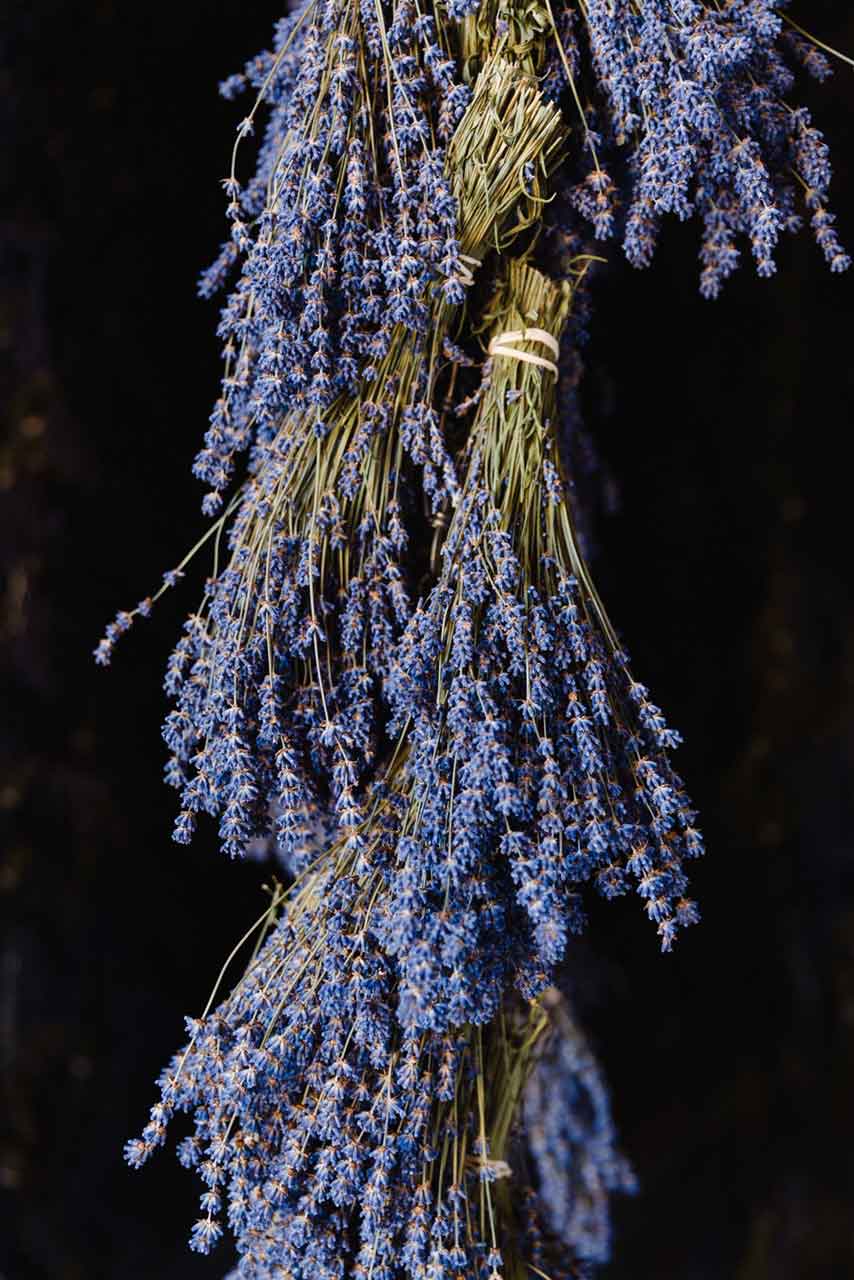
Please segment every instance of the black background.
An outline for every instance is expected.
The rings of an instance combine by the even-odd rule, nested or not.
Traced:
[[[5,17],[0,94],[0,501],[2,667],[0,1033],[2,1079],[0,1275],[4,1280],[222,1276],[228,1258],[198,1259],[183,1247],[196,1206],[194,1181],[166,1154],[140,1175],[123,1168],[121,1143],[143,1125],[157,1071],[180,1039],[182,1014],[199,1011],[221,959],[259,907],[263,867],[226,864],[206,832],[188,851],[170,843],[173,796],[159,781],[162,665],[199,584],[191,581],[125,640],[109,673],[94,670],[89,654],[110,615],[148,592],[203,527],[190,466],[217,383],[215,306],[196,301],[193,282],[223,236],[222,177],[239,108],[217,100],[216,83],[267,43],[276,6],[34,2]],[[702,811],[709,854],[694,876],[705,920],[666,958],[634,903],[602,906],[578,955],[579,999],[612,1085],[623,1141],[642,1182],[642,1196],[617,1206],[618,1250],[607,1280],[788,1280],[853,1276],[854,1021],[854,628],[850,529],[854,276],[831,279],[807,236],[783,249],[778,277],[763,283],[744,270],[715,305],[696,294],[696,228],[672,226],[653,268],[641,274],[617,263],[599,283],[584,392],[589,426],[622,491],[618,513],[600,522],[597,576],[642,677],[686,736],[680,766]],[[836,154],[836,204],[844,239],[854,244],[854,73],[841,66],[829,85],[803,90]],[[799,6],[809,25],[833,44],[854,52],[854,21],[838,3]]]

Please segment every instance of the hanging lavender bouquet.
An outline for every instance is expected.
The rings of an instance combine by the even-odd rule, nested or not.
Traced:
[[[329,872],[309,872],[229,997],[199,1021],[188,1020],[189,1042],[161,1076],[161,1098],[141,1139],[128,1143],[127,1160],[139,1166],[162,1141],[176,1112],[192,1113],[194,1132],[178,1148],[182,1164],[197,1171],[205,1188],[190,1247],[206,1254],[222,1235],[221,1214],[225,1212],[240,1256],[239,1276],[385,1276],[409,1280],[431,1275],[526,1276],[533,1266],[556,1278],[587,1275],[586,1265],[608,1254],[608,1194],[634,1188],[632,1174],[616,1149],[608,1098],[595,1063],[556,992],[530,1005],[511,999],[488,1027],[461,1026],[444,1034],[405,1032],[382,1012],[386,967],[368,947],[351,946],[349,983],[344,989],[319,973],[312,988],[300,976],[317,943],[312,926],[320,900],[331,888]],[[542,1088],[560,1062],[562,1136],[546,1153],[538,1116]],[[557,1195],[572,1198],[573,1218],[563,1221],[555,1210]],[[530,1143],[519,1121],[522,1111],[530,1116]],[[271,928],[278,904],[274,902],[261,928]],[[594,1102],[595,1116],[588,1136],[588,1098]],[[545,1198],[541,1200],[533,1185],[542,1178]]]
[[[326,808],[333,807],[343,828],[354,828],[361,813],[356,787],[375,754],[374,701],[394,643],[408,620],[411,605],[401,558],[409,541],[405,518],[412,508],[410,469],[417,466],[432,511],[456,492],[455,474],[433,405],[443,346],[463,293],[461,284],[450,296],[447,287],[425,295],[424,308],[432,323],[425,331],[398,321],[357,396],[345,391],[327,409],[323,425],[312,408],[287,412],[271,441],[255,447],[252,474],[237,499],[227,531],[230,561],[209,583],[201,610],[191,618],[170,665],[166,687],[178,703],[164,730],[172,755],[168,776],[183,792],[176,839],[189,840],[200,810],[218,816],[224,849],[236,856],[250,839],[275,833],[281,849],[299,865]],[[539,181],[563,136],[559,113],[542,101],[533,81],[500,56],[491,56],[479,75],[473,97],[450,144],[448,164],[456,179],[437,178],[430,215],[448,218],[447,235],[458,222],[468,278],[493,241],[520,234],[537,209]],[[531,190],[519,185],[527,172]]]
[[[538,920],[533,896],[501,823],[508,815],[533,821],[538,834],[568,824],[557,794],[549,816],[534,778],[534,805],[510,807],[481,786],[479,808],[472,809],[471,759],[462,759],[458,792],[442,783],[442,765],[425,792],[420,765],[424,729],[406,726],[362,823],[320,852],[275,905],[280,919],[241,982],[220,1007],[189,1027],[192,1039],[161,1078],[161,1098],[141,1139],[129,1145],[128,1159],[138,1165],[161,1143],[176,1110],[194,1115],[196,1136],[181,1148],[183,1163],[197,1168],[206,1186],[191,1245],[206,1252],[221,1236],[220,1212],[226,1209],[245,1275],[264,1275],[277,1266],[298,1277],[332,1270],[414,1278],[450,1267],[474,1275],[522,1275],[531,1264],[558,1278],[607,1255],[607,1193],[631,1186],[626,1177],[608,1174],[597,1199],[596,1249],[583,1212],[575,1226],[556,1224],[547,1189],[543,1209],[535,1186],[512,1178],[510,1147],[523,1141],[519,1116],[524,1085],[539,1056],[534,1050],[551,1024],[545,991],[562,949]],[[445,568],[427,604],[439,598],[474,511],[481,510],[485,546],[491,546],[496,509],[484,498],[484,453],[501,439],[529,442],[537,469],[556,469],[533,520],[544,538],[555,536],[551,516],[559,460],[548,416],[555,403],[555,363],[530,348],[555,350],[570,308],[571,285],[555,285],[525,263],[512,263],[486,313],[491,354],[467,451],[471,457],[443,552]],[[575,891],[591,874],[571,863],[551,875],[555,912],[579,921]],[[497,801],[498,824],[480,830],[477,857],[461,860],[453,813],[489,814]],[[390,701],[401,700],[400,665],[417,675],[405,633],[386,684]],[[660,847],[692,817],[684,814],[658,831]],[[505,763],[521,775],[532,773],[522,742],[522,757]],[[585,760],[568,737],[563,762]],[[661,877],[679,876],[675,848]],[[493,725],[489,750],[501,762],[500,742]],[[418,612],[409,627],[413,637],[423,632]],[[513,466],[507,466],[508,494],[514,493]],[[444,600],[438,616],[457,616]],[[562,610],[556,624],[571,632]],[[560,837],[550,857],[559,864]]]
[[[778,240],[806,216],[833,272],[850,265],[828,209],[829,151],[806,110],[789,102],[800,68],[822,80],[831,70],[816,42],[773,0],[583,0],[451,0],[425,14],[415,1],[309,0],[277,25],[272,49],[223,86],[229,98],[250,87],[256,100],[239,128],[227,189],[231,236],[201,284],[206,296],[232,281],[221,315],[224,382],[194,471],[205,485],[214,566],[167,669],[169,778],[182,797],[174,838],[188,842],[202,813],[214,818],[231,857],[270,844],[288,873],[256,928],[247,969],[228,995],[218,991],[160,1080],[160,1101],[126,1157],[138,1166],[161,1144],[179,1112],[194,1123],[178,1154],[205,1187],[190,1246],[206,1253],[229,1231],[243,1278],[433,1280],[587,1276],[610,1256],[610,1195],[635,1189],[616,1140],[606,1085],[561,988],[590,897],[638,894],[666,952],[700,913],[688,892],[687,865],[704,851],[694,809],[671,759],[681,739],[635,675],[589,569],[577,424],[562,433],[562,407],[573,399],[591,279],[603,245],[617,237],[633,265],[650,265],[665,215],[701,221],[701,292],[714,298],[748,246],[760,276],[772,274]],[[241,183],[237,161],[264,116],[255,175]],[[116,639],[153,600],[112,622],[96,656],[107,663]]]
[[[468,460],[438,580],[401,639],[385,688],[394,713],[390,728],[407,738],[411,808],[400,839],[387,927],[388,944],[400,953],[408,1013],[420,1024],[490,1014],[510,973],[527,995],[549,982],[570,936],[584,925],[579,889],[590,880],[608,898],[637,886],[668,950],[680,926],[696,919],[696,908],[685,896],[684,862],[703,851],[693,811],[668,756],[679,740],[630,670],[577,545],[555,434],[557,354],[573,291],[567,281],[557,287],[526,263],[512,262],[484,320],[490,334],[486,377],[467,448]],[[451,938],[457,938],[453,964],[441,963]]]

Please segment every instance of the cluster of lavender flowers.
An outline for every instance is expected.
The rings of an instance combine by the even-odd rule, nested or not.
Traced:
[[[181,790],[182,808],[175,829],[176,840],[190,840],[200,811],[218,818],[223,849],[239,857],[251,840],[274,834],[282,853],[296,866],[302,863],[325,816],[325,780],[341,827],[354,828],[362,815],[356,787],[373,758],[375,684],[410,613],[409,594],[400,561],[408,540],[402,512],[408,489],[392,492],[395,442],[387,433],[370,440],[361,483],[343,494],[315,440],[291,424],[266,452],[265,464],[246,485],[228,535],[231,560],[208,584],[201,611],[190,617],[169,665],[165,687],[177,704],[166,720],[163,733],[171,752],[169,779]],[[338,436],[382,425],[395,405],[376,399],[352,404],[339,420]]]
[[[238,1247],[238,1276],[292,1275],[295,1279],[375,1275],[394,1280],[463,1275],[489,1280],[526,1274],[532,1265],[557,1280],[585,1274],[592,1229],[583,1212],[555,1229],[546,1222],[536,1189],[517,1185],[509,1198],[511,1122],[532,1069],[549,1072],[551,1059],[538,1053],[541,1043],[549,1044],[550,1021],[541,1008],[510,1004],[488,1030],[462,1026],[442,1034],[401,1031],[389,1008],[390,971],[380,955],[366,944],[366,923],[348,903],[336,857],[324,859],[290,896],[286,911],[230,997],[202,1020],[188,1020],[189,1041],[160,1078],[161,1097],[141,1138],[127,1144],[127,1160],[137,1167],[165,1140],[170,1121],[181,1111],[193,1116],[194,1132],[178,1146],[181,1164],[196,1171],[203,1185],[200,1216],[191,1233],[191,1248],[205,1254],[221,1239],[224,1215]],[[577,1115],[564,1121],[576,1138],[586,1122],[584,1095],[596,1088],[589,1063],[576,1055]],[[519,1164],[537,1168],[543,1154],[541,1134]],[[534,1113],[538,1088],[536,1076],[527,1105]],[[389,803],[377,806],[381,829]],[[562,1084],[569,1098],[574,1084],[567,1077]],[[601,1155],[596,1170],[607,1179]]]
[[[610,1196],[616,1192],[634,1194],[638,1184],[629,1163],[619,1150],[607,1086],[594,1055],[565,998],[554,988],[546,997],[552,1032],[524,1088],[523,1111],[526,1144],[534,1167],[544,1222],[572,1249],[577,1258],[595,1264],[608,1262],[611,1255]]]
[[[169,666],[165,687],[178,704],[164,727],[171,758],[166,777],[183,792],[175,839],[190,840],[199,811],[218,817],[223,847],[234,856],[275,825],[283,851],[299,862],[319,821],[315,776],[327,781],[342,825],[358,822],[357,782],[373,756],[373,677],[409,606],[398,558],[406,540],[397,493],[401,489],[399,440],[389,440],[391,421],[420,404],[431,283],[437,282],[439,299],[459,300],[464,273],[457,236],[457,208],[445,172],[445,146],[470,99],[433,19],[403,0],[391,12],[328,0],[307,5],[278,25],[273,49],[224,86],[228,96],[250,83],[258,90],[255,105],[238,132],[246,137],[262,104],[270,109],[255,176],[244,190],[229,177],[231,238],[201,286],[204,294],[216,289],[239,258],[242,270],[222,312],[225,365],[223,390],[194,470],[210,487],[204,510],[218,512],[239,454],[250,448],[250,474],[228,534],[231,562],[209,582],[201,611],[191,617]],[[452,468],[436,431],[419,461],[440,494]]]
[[[282,415],[294,408],[310,407],[317,435],[326,434],[325,412],[340,393],[358,393],[360,381],[389,349],[396,324],[423,334],[429,320],[424,291],[437,276],[454,297],[465,272],[460,261],[455,212],[444,171],[444,149],[470,98],[469,88],[459,80],[444,31],[411,0],[399,0],[384,10],[346,0],[309,1],[278,25],[273,49],[223,86],[228,97],[250,84],[257,88],[256,104],[238,132],[251,133],[259,106],[269,108],[255,175],[241,188],[234,167],[226,184],[232,237],[202,281],[202,293],[215,293],[239,259],[241,272],[223,310],[219,332],[225,343],[223,390],[194,469],[210,489],[205,509],[216,510],[232,477],[236,456],[256,442],[267,443],[278,431]]]
[[[591,107],[583,113],[589,174],[572,192],[576,205],[590,221],[598,238],[606,239],[620,230],[626,255],[636,267],[650,264],[665,214],[684,220],[696,216],[702,223],[700,292],[713,299],[740,262],[740,240],[748,244],[760,277],[775,272],[774,256],[781,234],[801,228],[801,207],[808,215],[814,236],[832,271],[846,271],[851,261],[838,239],[828,201],[831,172],[828,147],[805,107],[789,105],[798,68],[823,81],[832,71],[826,58],[786,15],[787,0],[729,0],[715,5],[693,0],[587,0],[583,5],[565,4],[556,20],[564,50],[550,59],[549,91],[557,94],[572,80],[577,103],[581,101],[574,82],[589,84]],[[609,153],[623,150],[628,159],[624,178],[619,154],[613,156],[615,183],[602,166]]]
[[[404,454],[422,470],[422,488],[433,510],[456,495],[456,477],[433,402],[437,363],[436,341],[450,326],[455,304],[443,293],[433,298],[430,344],[398,322],[385,353],[373,371],[369,392],[338,397],[327,413],[327,433],[322,443],[305,410],[287,415],[273,440],[256,446],[253,470],[229,529],[230,563],[209,585],[202,612],[191,617],[168,669],[167,690],[178,701],[165,726],[165,737],[172,754],[168,777],[183,793],[175,838],[190,840],[199,811],[218,817],[223,848],[234,857],[251,841],[275,832],[281,852],[295,867],[302,864],[330,803],[340,827],[353,831],[362,817],[357,787],[375,757],[375,695],[411,609],[402,560],[412,506]],[[517,215],[511,235],[524,225],[519,203],[536,208],[536,160],[545,166],[563,132],[558,112],[542,103],[534,82],[499,57],[484,65],[470,106],[450,145],[452,173],[480,175],[471,185],[456,180],[452,211],[459,209],[462,244],[470,261],[501,233],[509,213]],[[530,190],[520,191],[519,174],[530,170]]]
[[[579,530],[580,502],[566,463],[580,454],[578,434],[561,450],[559,389],[574,391],[582,327],[578,218],[601,240],[619,232],[632,262],[649,263],[664,213],[703,220],[702,291],[712,297],[738,263],[737,237],[747,237],[761,275],[770,274],[779,233],[795,228],[798,186],[832,270],[848,266],[827,210],[828,151],[805,110],[784,103],[794,81],[783,54],[823,78],[826,62],[769,0],[590,0],[553,9],[548,0],[452,0],[424,15],[415,0],[309,0],[277,26],[273,47],[223,87],[228,97],[251,85],[257,101],[237,132],[239,145],[267,110],[254,178],[227,180],[231,237],[201,285],[207,295],[237,275],[222,312],[224,382],[195,472],[207,484],[215,567],[167,667],[169,780],[182,794],[175,839],[188,841],[202,812],[218,821],[222,847],[233,857],[272,841],[293,880],[266,914],[250,966],[229,997],[188,1025],[189,1041],[160,1078],[161,1099],[126,1158],[138,1166],[162,1143],[177,1112],[194,1118],[179,1157],[205,1184],[191,1247],[205,1253],[229,1230],[240,1258],[236,1275],[417,1280],[585,1277],[610,1255],[610,1195],[635,1186],[617,1147],[607,1094],[597,1064],[555,987],[585,917],[585,895],[639,895],[666,951],[697,915],[685,868],[703,849],[694,810],[670,758],[680,740],[631,668],[591,578]],[[148,599],[112,623],[96,657],[108,663],[116,638],[153,605]],[[542,243],[559,244],[556,282],[535,269]],[[226,502],[242,454],[247,475]]]
[[[608,1255],[608,1196],[630,1184],[605,1135],[606,1099],[591,1062],[575,1050],[576,1091],[565,1096],[578,1115],[565,1118],[552,1155],[568,1180],[567,1160],[584,1161],[586,1191],[573,1191],[573,1217],[561,1223],[555,1213],[559,1183],[536,1125],[525,1157],[517,1153],[523,1088],[532,1071],[550,1071],[532,1049],[555,1021],[542,1001],[563,947],[544,948],[530,885],[518,877],[523,820],[533,821],[538,856],[547,857],[541,836],[549,822],[556,856],[565,839],[568,871],[552,875],[552,911],[579,920],[573,884],[580,885],[602,860],[588,821],[571,829],[556,784],[533,783],[540,798],[527,811],[504,803],[516,785],[506,770],[520,767],[519,791],[530,790],[531,759],[516,759],[487,709],[468,758],[440,768],[425,788],[423,723],[413,724],[387,767],[362,823],[322,849],[287,894],[279,921],[240,985],[214,1013],[189,1026],[190,1042],[161,1077],[161,1099],[141,1139],[128,1145],[127,1158],[138,1166],[165,1140],[168,1123],[178,1110],[193,1114],[196,1133],[179,1148],[182,1162],[197,1169],[205,1185],[191,1247],[206,1252],[221,1237],[223,1211],[240,1256],[239,1275],[381,1275],[408,1280],[461,1273],[496,1280],[534,1266],[553,1278],[581,1274]],[[550,492],[528,512],[516,508],[521,525],[553,537],[557,456],[546,415],[554,408],[554,381],[536,365],[495,355],[486,371],[471,440],[472,458],[443,552],[442,588],[475,510],[483,506],[485,474],[504,475],[509,496],[535,472],[549,476]],[[557,338],[567,317],[572,289],[553,285],[529,266],[513,263],[487,318],[499,334],[524,319]],[[404,672],[416,682],[418,612],[397,648],[385,687],[399,717],[420,714],[403,708]],[[512,682],[484,669],[474,680],[488,698],[502,691],[513,702]],[[459,609],[451,607],[450,668],[460,667]],[[531,435],[535,436],[511,466],[493,451]],[[490,796],[491,776],[478,777],[491,757],[502,773],[500,794]],[[644,857],[660,862],[672,822]],[[585,1138],[587,1099],[599,1108],[599,1121]],[[493,643],[503,624],[499,610],[483,630]],[[489,817],[513,817],[513,841]],[[466,573],[480,552],[478,539],[467,542]],[[553,806],[547,814],[539,800],[551,787]],[[536,1082],[527,1109],[535,1113]]]
[[[385,905],[387,947],[398,952],[401,973],[399,1015],[405,1023],[429,1028],[463,1020],[484,1022],[494,1015],[510,980],[530,999],[551,983],[570,936],[585,925],[580,889],[590,882],[608,899],[637,890],[668,951],[680,927],[697,920],[683,864],[703,852],[695,815],[668,755],[680,740],[631,674],[577,545],[554,431],[555,380],[536,363],[495,354],[488,368],[469,442],[470,462],[445,544],[440,577],[403,635],[385,683],[393,732],[404,734],[409,748],[405,768],[411,795]],[[488,317],[493,334],[532,332],[518,350],[534,355],[545,334],[559,340],[572,296],[570,286],[557,287],[528,265],[512,263]]]
[[[340,394],[328,408],[323,434],[310,407],[285,412],[272,439],[255,441],[249,479],[217,524],[217,546],[226,527],[229,564],[209,580],[201,609],[190,617],[167,671],[166,689],[178,704],[163,729],[171,755],[166,777],[183,795],[175,839],[189,841],[201,811],[218,818],[223,848],[234,857],[255,840],[273,835],[290,865],[302,864],[331,808],[340,827],[353,830],[362,816],[357,787],[375,757],[375,698],[394,644],[410,615],[407,574],[401,563],[412,513],[412,466],[421,472],[421,487],[433,512],[456,495],[455,472],[435,407],[436,384],[455,357],[453,344],[439,341],[451,326],[461,296],[444,288],[423,294],[432,325],[427,335],[398,321],[359,394]],[[559,111],[542,101],[534,80],[499,55],[488,57],[449,148],[447,184],[431,194],[432,215],[458,224],[469,276],[487,249],[521,233],[541,208],[540,188],[564,133]],[[107,662],[115,636],[109,633],[98,658]],[[124,630],[132,615],[124,613],[110,631]]]

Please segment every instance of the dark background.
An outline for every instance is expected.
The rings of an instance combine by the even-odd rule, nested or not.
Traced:
[[[181,1038],[181,1015],[199,1011],[223,955],[258,910],[263,867],[226,864],[204,835],[188,850],[169,841],[174,796],[159,782],[162,665],[200,583],[191,580],[125,641],[110,672],[95,671],[89,654],[109,616],[147,593],[203,528],[190,466],[217,384],[215,307],[196,301],[193,282],[223,236],[222,177],[240,107],[218,102],[216,83],[266,44],[277,6],[33,2],[5,15],[0,93],[0,528],[2,637],[0,1039],[2,1066],[0,1275],[2,1280],[222,1276],[228,1259],[200,1260],[183,1248],[197,1189],[168,1153],[139,1175],[122,1166],[121,1143],[143,1125],[158,1070]],[[581,956],[584,1013],[609,1076],[625,1148],[640,1175],[642,1196],[617,1206],[618,1252],[606,1280],[795,1280],[853,1276],[854,1025],[854,627],[850,527],[854,277],[830,278],[808,236],[785,247],[776,279],[762,283],[745,270],[714,305],[696,295],[696,228],[673,227],[652,270],[639,274],[618,263],[599,283],[585,389],[588,423],[623,492],[618,513],[600,523],[597,577],[643,677],[687,738],[679,761],[702,813],[710,853],[694,877],[705,920],[666,958],[634,903],[599,910]],[[836,153],[836,206],[849,247],[854,241],[854,73],[841,66],[828,86],[804,89]],[[833,44],[854,51],[854,19],[828,0],[800,6],[810,26]]]

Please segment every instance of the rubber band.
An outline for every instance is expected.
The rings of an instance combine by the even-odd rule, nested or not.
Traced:
[[[466,289],[474,283],[474,272],[480,265],[480,260],[469,255],[460,254],[459,258],[461,265],[459,276],[460,281]]]
[[[557,380],[559,373],[557,362],[560,351],[559,344],[553,335],[542,329],[534,327],[513,331],[506,331],[494,337],[489,343],[488,354],[492,356],[500,355],[549,370]],[[536,342],[548,348],[554,356],[554,360],[525,351],[518,350],[513,344],[523,341]]]

